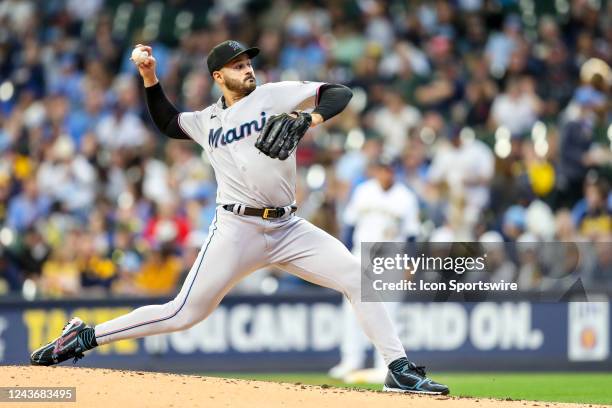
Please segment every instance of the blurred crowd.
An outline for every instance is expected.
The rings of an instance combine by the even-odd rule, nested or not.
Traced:
[[[201,110],[220,96],[205,68],[205,57],[213,45],[230,38],[261,47],[262,53],[253,61],[259,83],[294,79],[343,83],[352,88],[355,96],[344,113],[308,133],[298,148],[298,213],[334,235],[341,236],[343,210],[355,187],[370,176],[370,163],[382,154],[393,157],[396,178],[417,194],[420,206],[420,241],[556,241],[596,243],[599,278],[612,282],[612,149],[612,133],[609,94],[612,84],[612,2],[603,0],[520,0],[389,1],[377,0],[299,1],[93,0],[5,0],[0,3],[0,293],[19,292],[25,296],[164,295],[174,293],[205,240],[215,207],[215,176],[197,144],[167,139],[156,131],[145,107],[141,81],[129,57],[135,43],[151,44],[165,91],[181,111]],[[299,287],[303,284],[271,270],[242,284],[241,290],[271,292]]]

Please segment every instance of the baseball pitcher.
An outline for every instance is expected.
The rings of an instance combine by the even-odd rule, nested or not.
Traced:
[[[353,93],[343,85],[288,81],[257,86],[251,61],[259,52],[258,48],[248,48],[236,41],[226,41],[212,48],[207,60],[208,71],[224,94],[217,102],[200,111],[180,113],[167,99],[155,73],[155,60],[151,47],[139,45],[138,68],[144,82],[147,105],[154,123],[167,137],[193,140],[203,147],[214,169],[218,186],[216,211],[208,237],[177,296],[166,304],[146,306],[91,328],[75,316],[57,339],[32,353],[30,362],[35,365],[53,365],[72,358],[81,359],[86,350],[115,341],[183,330],[205,319],[216,307],[232,286],[251,272],[268,265],[275,265],[305,280],[340,291],[347,297],[364,331],[383,357],[389,369],[384,388],[388,391],[436,394],[448,394],[448,388],[427,378],[424,369],[409,361],[383,304],[362,302],[360,298],[360,262],[338,240],[296,215],[295,196],[296,173],[295,148],[307,130],[338,114],[346,107]],[[312,113],[294,110],[306,101],[315,105]],[[239,248],[239,255],[229,255],[229,248]]]

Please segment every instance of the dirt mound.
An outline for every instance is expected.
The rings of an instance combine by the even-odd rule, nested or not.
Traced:
[[[49,367],[5,366],[0,368],[0,386],[5,387],[76,387],[76,403],[48,403],[43,406],[76,408],[81,407],[93,408],[140,407],[229,407],[234,408],[275,407],[292,408],[309,407],[324,408],[369,407],[453,408],[476,407],[486,408],[521,407],[536,405],[554,407],[578,407],[576,404],[541,403],[448,397],[439,396],[435,397],[340,389],[295,384],[229,379],[146,372],[70,367]],[[40,403],[0,403],[0,406],[15,407],[42,407]]]

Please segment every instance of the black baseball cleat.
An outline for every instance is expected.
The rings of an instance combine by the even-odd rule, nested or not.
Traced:
[[[52,342],[38,349],[31,354],[30,359],[31,365],[49,366],[58,364],[69,359],[74,358],[74,362],[84,357],[84,353],[87,349],[82,339],[80,338],[79,333],[90,328],[80,319],[74,316],[64,327],[61,335]]]
[[[389,370],[386,377],[383,391],[391,392],[412,393],[436,395],[445,395],[449,394],[449,388],[442,384],[437,383],[426,377],[425,367],[417,366],[405,358],[401,358],[389,364]]]

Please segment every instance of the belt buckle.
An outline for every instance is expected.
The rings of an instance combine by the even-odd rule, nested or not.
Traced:
[[[270,218],[269,214],[270,212],[275,210],[275,208],[264,208],[264,211],[262,217],[264,219],[268,219]]]

